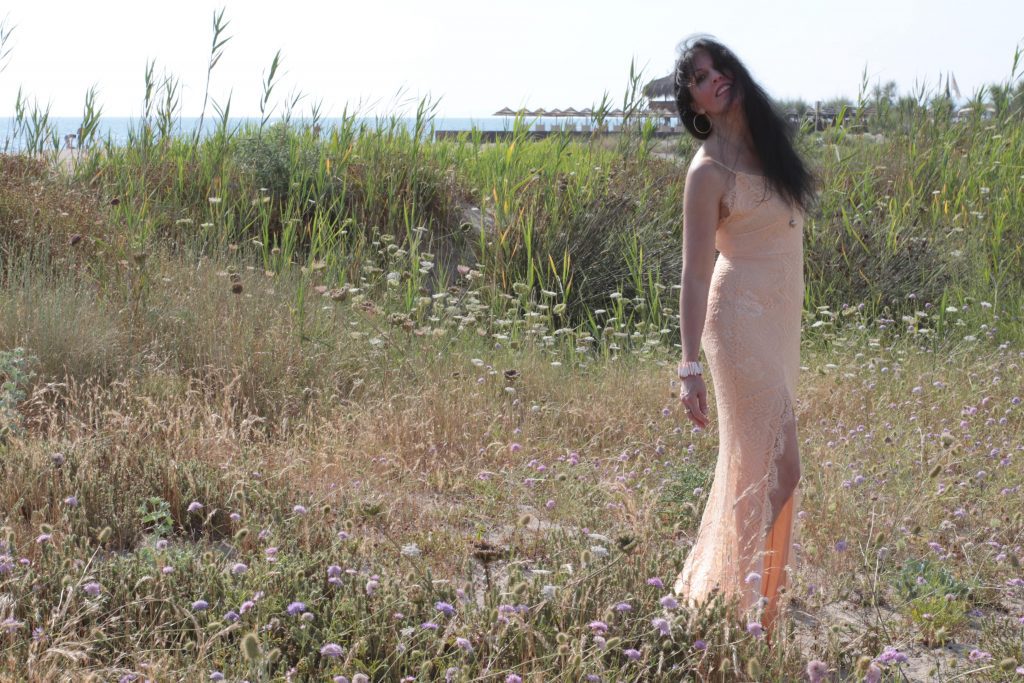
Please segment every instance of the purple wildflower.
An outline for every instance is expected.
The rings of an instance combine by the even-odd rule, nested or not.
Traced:
[[[764,634],[764,629],[762,625],[758,622],[749,622],[746,629],[748,633],[756,638],[760,637]]]
[[[453,616],[455,613],[455,608],[451,604],[444,602],[440,601],[435,603],[435,609],[436,609],[444,614],[449,617]]]
[[[664,618],[659,617],[652,619],[651,624],[659,632],[661,636],[670,636],[671,632],[671,626],[668,620]]]
[[[193,602],[191,606],[194,611],[203,611],[209,608],[209,603],[204,600],[200,599]]]
[[[306,607],[304,603],[299,601],[294,601],[287,606],[287,611],[290,616],[296,616],[300,614],[305,611]]]
[[[875,661],[885,664],[894,663],[904,663],[908,661],[907,655],[901,652],[892,646],[886,646],[882,654],[877,657]]]
[[[98,582],[92,581],[88,582],[82,586],[82,590],[90,597],[94,598],[99,596],[102,590],[101,586]]]
[[[462,637],[457,637],[455,640],[456,646],[465,652],[469,653],[473,651],[472,643],[467,639]]]
[[[669,610],[673,610],[678,608],[679,604],[677,600],[671,595],[667,595],[662,597],[659,601],[662,607]]]
[[[631,661],[636,661],[640,659],[641,655],[640,651],[633,648],[629,648],[624,650],[623,649],[623,654]]]
[[[806,670],[810,681],[810,683],[821,683],[827,677],[828,671],[828,667],[825,662],[818,660],[813,660],[808,662]]]
[[[333,643],[327,643],[320,648],[320,655],[331,658],[337,658],[343,655],[343,649],[340,645]]]
[[[198,512],[204,508],[203,504],[197,501],[192,501],[187,508],[187,512],[194,513]]]

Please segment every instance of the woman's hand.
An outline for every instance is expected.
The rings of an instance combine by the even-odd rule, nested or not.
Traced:
[[[707,389],[702,375],[692,375],[681,380],[680,399],[687,416],[694,425],[702,429],[706,428],[708,422]]]

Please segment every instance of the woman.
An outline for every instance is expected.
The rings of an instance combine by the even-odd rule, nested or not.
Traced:
[[[703,142],[689,165],[684,194],[683,258],[680,315],[682,350],[680,400],[692,424],[703,429],[709,424],[707,391],[698,357],[702,341],[715,391],[719,425],[719,452],[713,482],[695,541],[675,584],[675,592],[694,604],[702,603],[716,587],[727,597],[738,596],[739,606],[771,633],[778,613],[779,590],[785,585],[800,469],[794,404],[799,366],[800,330],[803,298],[802,237],[804,214],[812,195],[812,177],[792,145],[791,130],[733,52],[711,38],[699,37],[685,42],[675,68],[676,102],[681,119],[690,134]]]

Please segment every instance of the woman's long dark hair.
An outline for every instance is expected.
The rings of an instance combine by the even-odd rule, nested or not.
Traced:
[[[681,44],[674,74],[674,86],[675,100],[681,121],[691,135],[700,140],[708,139],[710,132],[700,133],[694,125],[695,113],[692,108],[692,98],[689,88],[694,76],[694,63],[696,52],[703,50],[708,54],[716,69],[733,78],[732,98],[740,95],[742,107],[756,153],[769,183],[790,201],[806,211],[812,202],[814,178],[793,146],[793,132],[789,124],[779,112],[766,92],[754,81],[749,72],[732,51],[709,36],[697,36],[688,39]]]

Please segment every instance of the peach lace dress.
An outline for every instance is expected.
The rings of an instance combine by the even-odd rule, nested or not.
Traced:
[[[716,586],[727,596],[738,596],[741,610],[770,630],[778,611],[779,589],[786,584],[786,565],[790,563],[794,515],[800,504],[797,491],[781,502],[776,461],[782,457],[799,458],[794,407],[799,366],[803,291],[803,214],[770,188],[764,177],[726,169],[733,173],[734,183],[722,201],[728,213],[716,230],[717,258],[712,276],[702,343],[708,362],[718,415],[719,453],[708,500],[691,550],[673,588],[692,605],[702,603]]]

